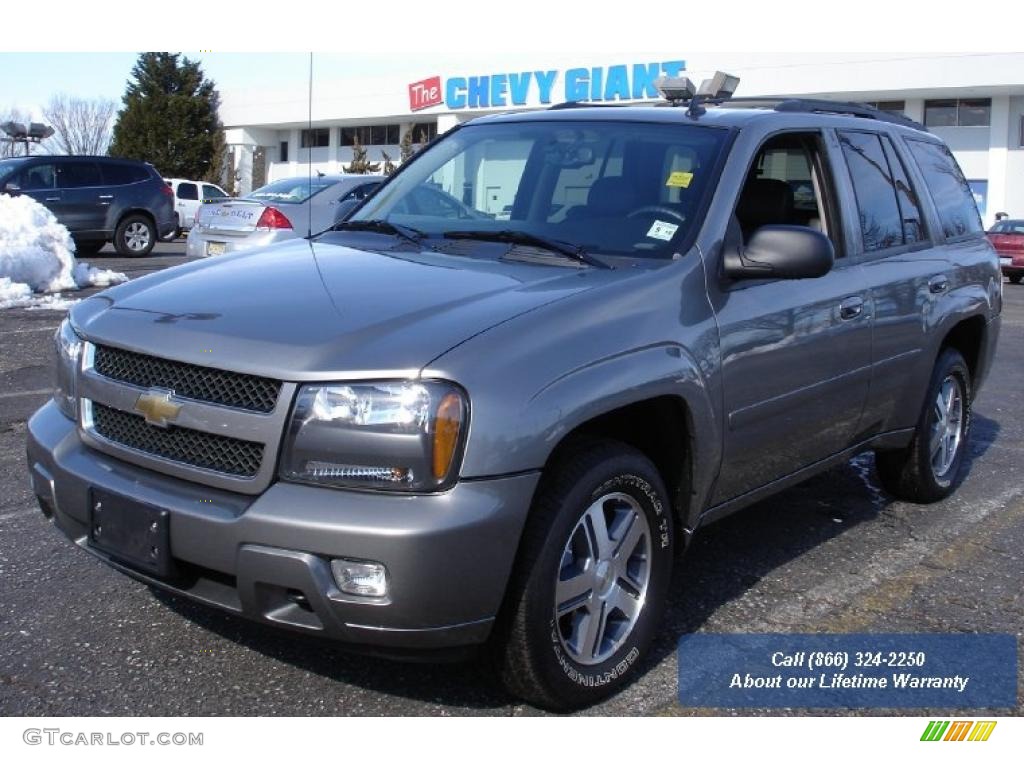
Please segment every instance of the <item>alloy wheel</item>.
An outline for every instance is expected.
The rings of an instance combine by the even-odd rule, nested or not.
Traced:
[[[950,374],[942,382],[934,403],[934,418],[929,445],[931,465],[936,478],[941,478],[948,472],[953,464],[962,439],[963,418],[964,414],[962,389],[959,379]]]

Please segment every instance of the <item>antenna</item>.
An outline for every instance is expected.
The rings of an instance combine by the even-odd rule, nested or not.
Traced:
[[[308,155],[308,179],[310,195],[308,209],[308,219],[307,238],[311,236],[312,232],[312,195],[313,191],[312,180],[312,112],[313,72],[313,52],[309,52],[309,59],[308,109],[308,120],[307,143],[310,145],[307,147]]]

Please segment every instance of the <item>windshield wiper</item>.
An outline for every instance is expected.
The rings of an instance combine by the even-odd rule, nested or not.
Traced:
[[[449,239],[471,239],[494,242],[499,242],[538,247],[564,255],[576,261],[599,268],[612,269],[611,265],[604,262],[591,255],[582,248],[564,241],[553,239],[523,231],[507,230],[494,231],[484,230],[455,230],[443,232],[443,237]]]
[[[329,231],[366,231],[396,236],[413,244],[419,246],[426,234],[420,230],[402,225],[392,223],[382,219],[371,219],[367,220],[352,220],[339,222],[333,225]]]

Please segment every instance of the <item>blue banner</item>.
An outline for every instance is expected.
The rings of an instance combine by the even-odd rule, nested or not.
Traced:
[[[1017,639],[1014,635],[980,634],[697,634],[683,636],[678,645],[679,702],[686,707],[761,708],[916,708],[983,709],[1016,707],[1018,680]]]

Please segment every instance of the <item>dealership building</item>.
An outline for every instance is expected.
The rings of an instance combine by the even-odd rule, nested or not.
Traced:
[[[741,77],[736,96],[755,97],[797,96],[863,102],[907,115],[948,142],[971,185],[987,226],[1000,210],[1024,218],[1024,54],[783,54],[689,53],[684,52],[624,56],[539,56],[471,61],[449,71],[434,71],[426,60],[397,75],[350,77],[318,71],[310,105],[308,83],[278,91],[222,92],[221,115],[225,126],[237,188],[243,194],[271,180],[309,172],[338,173],[351,161],[356,142],[366,147],[370,162],[399,162],[401,138],[410,131],[416,143],[482,114],[543,108],[568,101],[643,103],[658,100],[655,79],[684,73],[697,83],[718,69]]]

